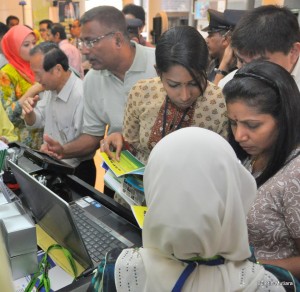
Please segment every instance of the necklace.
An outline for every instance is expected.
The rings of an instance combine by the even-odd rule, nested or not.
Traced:
[[[251,158],[250,164],[251,170],[252,173],[255,164],[257,160],[257,156],[253,156],[255,157]]]
[[[257,155],[257,156],[252,157],[250,161],[249,171],[250,171],[252,175],[256,178],[259,176],[260,176],[264,169],[263,162],[261,156]]]

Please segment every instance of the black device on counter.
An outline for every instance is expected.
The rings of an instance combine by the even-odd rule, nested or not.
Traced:
[[[42,152],[28,148],[26,148],[25,150],[24,148],[23,156],[27,158],[42,168],[46,170],[52,171],[58,174],[60,173],[63,174],[74,174],[76,169],[72,166],[64,162]]]

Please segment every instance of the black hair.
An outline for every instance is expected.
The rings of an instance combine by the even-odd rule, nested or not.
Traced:
[[[123,15],[129,14],[133,15],[135,18],[140,19],[143,23],[144,26],[145,24],[145,12],[142,6],[140,6],[133,4],[128,4],[123,7],[122,12],[125,14]]]
[[[53,23],[50,29],[51,31],[51,33],[54,37],[56,33],[59,33],[60,35],[60,39],[63,40],[67,38],[65,30],[65,28],[62,24],[58,23]]]
[[[47,24],[47,29],[50,29],[53,23],[50,19],[44,19],[40,21],[39,24],[39,25],[43,24]]]
[[[197,83],[202,96],[206,88],[207,82],[206,70],[208,63],[208,51],[206,43],[204,39],[196,29],[190,26],[177,26],[168,30],[162,34],[157,43],[155,55],[156,55],[156,67],[159,73],[167,72],[173,65],[180,65],[187,69],[193,78]]]
[[[7,25],[3,24],[5,23],[0,22],[0,40],[2,38],[9,29],[8,29]]]
[[[268,52],[272,53],[277,52],[282,52],[286,55],[290,50],[295,42],[300,42],[300,33],[299,24],[296,16],[287,8],[274,5],[265,5],[253,9],[243,15],[233,31],[231,42],[232,47],[236,49],[240,54],[253,57],[257,55],[263,56]]]
[[[66,71],[70,68],[69,67],[68,58],[64,52],[59,48],[57,44],[50,42],[42,42],[30,50],[30,56],[40,53],[44,55],[43,69],[47,72],[51,70],[52,68],[58,64],[60,64],[65,72]]]
[[[253,61],[237,71],[235,77],[224,86],[223,91],[227,105],[237,101],[242,101],[248,106],[255,109],[258,113],[271,115],[276,121],[277,132],[276,139],[271,148],[269,159],[265,168],[261,174],[256,179],[258,187],[265,182],[283,167],[287,162],[288,158],[300,143],[300,94],[296,83],[292,76],[282,67],[274,63],[266,61]],[[236,152],[239,159],[244,160],[248,155],[235,140],[231,127],[229,126],[229,141]]]
[[[12,20],[18,20],[19,22],[19,18],[17,16],[11,15],[7,17],[6,20],[6,25],[9,25],[9,22]]]
[[[88,22],[95,20],[106,27],[112,31],[117,32],[117,31],[121,32],[128,40],[127,27],[124,14],[119,10],[115,7],[102,5],[91,9],[85,12],[83,15],[80,19],[81,26]]]

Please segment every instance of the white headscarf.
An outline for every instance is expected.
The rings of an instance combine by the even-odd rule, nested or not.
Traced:
[[[246,221],[246,215],[256,194],[256,184],[254,179],[238,160],[233,150],[225,139],[213,132],[202,128],[190,127],[179,130],[168,135],[157,144],[152,151],[147,164],[144,176],[144,183],[146,202],[149,209],[145,217],[143,232],[143,248],[139,249],[139,255],[142,259],[145,270],[145,281],[138,291],[160,292],[165,291],[171,291],[187,264],[176,259],[189,259],[194,257],[209,258],[218,255],[225,258],[225,264],[214,266],[199,265],[188,278],[183,287],[183,291],[255,291],[259,281],[264,275],[264,268],[246,261],[250,254]]]

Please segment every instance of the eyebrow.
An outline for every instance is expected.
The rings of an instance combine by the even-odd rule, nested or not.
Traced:
[[[166,78],[166,81],[175,83],[179,84],[186,83],[196,82],[195,81],[194,79],[188,80],[190,81],[184,82],[177,81],[170,79]]]
[[[237,120],[239,121],[238,122],[242,123],[251,122],[262,122],[260,120],[252,119],[246,119],[244,120]],[[237,121],[236,119],[230,118],[228,115],[228,119],[231,121],[237,122]]]

